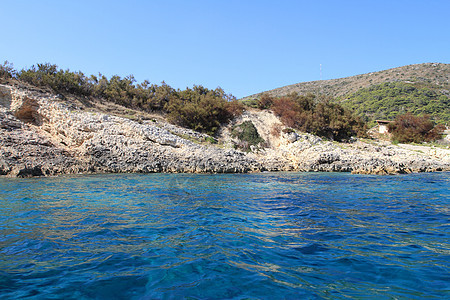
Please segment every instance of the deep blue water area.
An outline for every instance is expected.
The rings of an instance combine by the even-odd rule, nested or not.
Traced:
[[[368,176],[337,173],[261,173],[256,174],[203,175],[185,174],[150,174],[102,175],[22,179],[0,178],[0,299],[362,299],[450,299],[450,173],[434,173],[393,176]]]

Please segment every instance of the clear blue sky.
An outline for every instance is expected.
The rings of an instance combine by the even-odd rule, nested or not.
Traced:
[[[239,98],[255,93],[299,82],[320,80],[320,64],[322,64],[322,79],[332,79],[387,69],[404,65],[428,62],[450,63],[450,0],[315,1],[213,0],[208,1],[182,0],[146,1],[130,0],[124,1],[68,0],[50,1],[0,0],[2,30],[0,36],[0,61],[9,60],[18,70],[38,63],[49,62],[73,71],[81,71],[88,75],[100,72],[108,76],[115,75],[125,76],[131,74],[140,82],[146,79],[158,84],[164,81],[173,87],[183,89],[197,83],[209,88],[220,87]]]

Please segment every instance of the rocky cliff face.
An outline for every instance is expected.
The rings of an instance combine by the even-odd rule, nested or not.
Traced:
[[[179,172],[214,173],[288,170],[309,171],[349,171],[357,173],[396,173],[443,170],[450,170],[448,150],[435,149],[435,153],[425,153],[390,145],[375,145],[359,142],[351,144],[341,144],[323,141],[313,135],[294,133],[274,135],[271,129],[275,124],[281,125],[278,119],[270,112],[249,111],[236,121],[251,120],[269,146],[249,154],[235,150],[231,146],[229,128],[225,127],[222,133],[220,147],[206,143],[207,136],[160,121],[147,121],[141,122],[97,112],[87,112],[81,107],[74,107],[62,101],[55,95],[28,91],[5,85],[0,85],[0,175],[17,176],[21,177],[64,174],[108,172]]]
[[[143,124],[127,119],[99,113],[92,113],[71,109],[52,95],[32,94],[6,86],[0,86],[1,95],[0,122],[0,174],[14,176],[51,175],[71,173],[111,172],[246,172],[261,169],[261,164],[242,153],[232,149],[224,150],[199,144],[178,136],[170,130],[173,126],[149,121]],[[199,137],[197,133],[177,128],[179,135],[183,132],[185,137],[194,136]]]

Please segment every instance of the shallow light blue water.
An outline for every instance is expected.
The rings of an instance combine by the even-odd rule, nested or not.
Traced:
[[[450,173],[417,174],[401,176],[365,176],[331,173],[265,173],[259,174],[207,175],[170,174],[116,175],[21,179],[0,178],[0,299],[286,299],[346,299],[351,298],[398,299],[450,299]]]

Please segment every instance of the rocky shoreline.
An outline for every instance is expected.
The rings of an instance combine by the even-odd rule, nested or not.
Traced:
[[[52,176],[63,174],[154,172],[219,173],[234,173],[268,171],[328,171],[349,172],[361,174],[395,174],[417,172],[450,171],[449,149],[436,148],[429,151],[409,149],[387,143],[357,141],[347,144],[324,141],[313,135],[293,132],[276,136],[272,135],[270,129],[280,121],[270,112],[247,111],[233,123],[251,120],[267,143],[267,148],[260,149],[247,153],[233,149],[229,126],[223,128],[218,144],[211,143],[212,137],[172,125],[162,120],[133,120],[100,112],[88,112],[82,107],[73,106],[63,101],[55,95],[23,89],[7,85],[0,85],[0,175],[13,177]]]

